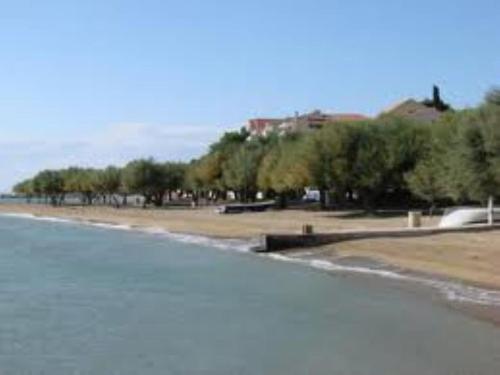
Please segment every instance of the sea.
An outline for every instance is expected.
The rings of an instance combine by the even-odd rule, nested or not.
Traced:
[[[404,285],[411,282],[372,273],[307,266],[301,263],[252,254],[240,243],[176,235],[154,230],[140,232],[124,226],[88,225],[57,219],[32,217],[28,215],[0,215],[0,375],[43,374],[51,375],[86,374],[118,375],[135,374],[294,375],[369,375],[386,374],[423,375],[500,374],[500,328],[449,307],[438,293],[431,292],[428,285]]]

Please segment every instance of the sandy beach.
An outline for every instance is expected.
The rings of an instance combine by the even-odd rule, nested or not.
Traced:
[[[264,233],[274,232],[281,233],[299,233],[304,223],[314,225],[315,231],[324,232],[349,229],[384,228],[406,227],[406,217],[402,215],[389,217],[370,217],[342,212],[322,212],[294,210],[274,211],[233,215],[221,215],[216,213],[213,207],[198,209],[177,209],[145,210],[136,208],[116,209],[109,207],[52,207],[43,205],[1,204],[0,212],[25,213],[78,220],[95,221],[143,227],[154,227],[170,231],[227,238],[252,238]],[[314,255],[324,259],[335,260],[352,257],[361,257],[379,261],[411,271],[421,272],[463,281],[471,284],[500,289],[500,231],[493,232],[444,234],[415,238],[387,238],[347,241],[310,250]],[[436,225],[439,218],[424,218],[424,226]]]

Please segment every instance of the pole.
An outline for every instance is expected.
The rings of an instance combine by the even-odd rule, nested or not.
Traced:
[[[494,200],[493,196],[490,196],[488,200],[488,225],[492,226],[494,223]]]

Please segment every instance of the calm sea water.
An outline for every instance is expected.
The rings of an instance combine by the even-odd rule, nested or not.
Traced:
[[[500,374],[500,330],[487,323],[475,320],[445,307],[424,293],[407,290],[387,281],[356,275],[337,275],[245,254],[178,242],[147,234],[0,216],[0,374],[142,374],[301,374],[496,374]]]

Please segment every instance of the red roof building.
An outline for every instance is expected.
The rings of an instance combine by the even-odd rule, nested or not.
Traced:
[[[367,120],[369,118],[361,114],[349,113],[329,114],[317,110],[306,114],[300,115],[297,113],[294,117],[290,117],[281,119],[271,118],[259,118],[249,120],[248,129],[251,135],[256,136],[265,136],[272,132],[277,132],[281,134],[299,132],[313,130],[322,128],[324,125],[337,122],[350,122]]]
[[[248,129],[251,135],[262,136],[267,134],[272,131],[277,130],[277,127],[284,121],[283,119],[267,118],[258,118],[249,120],[248,125]]]

